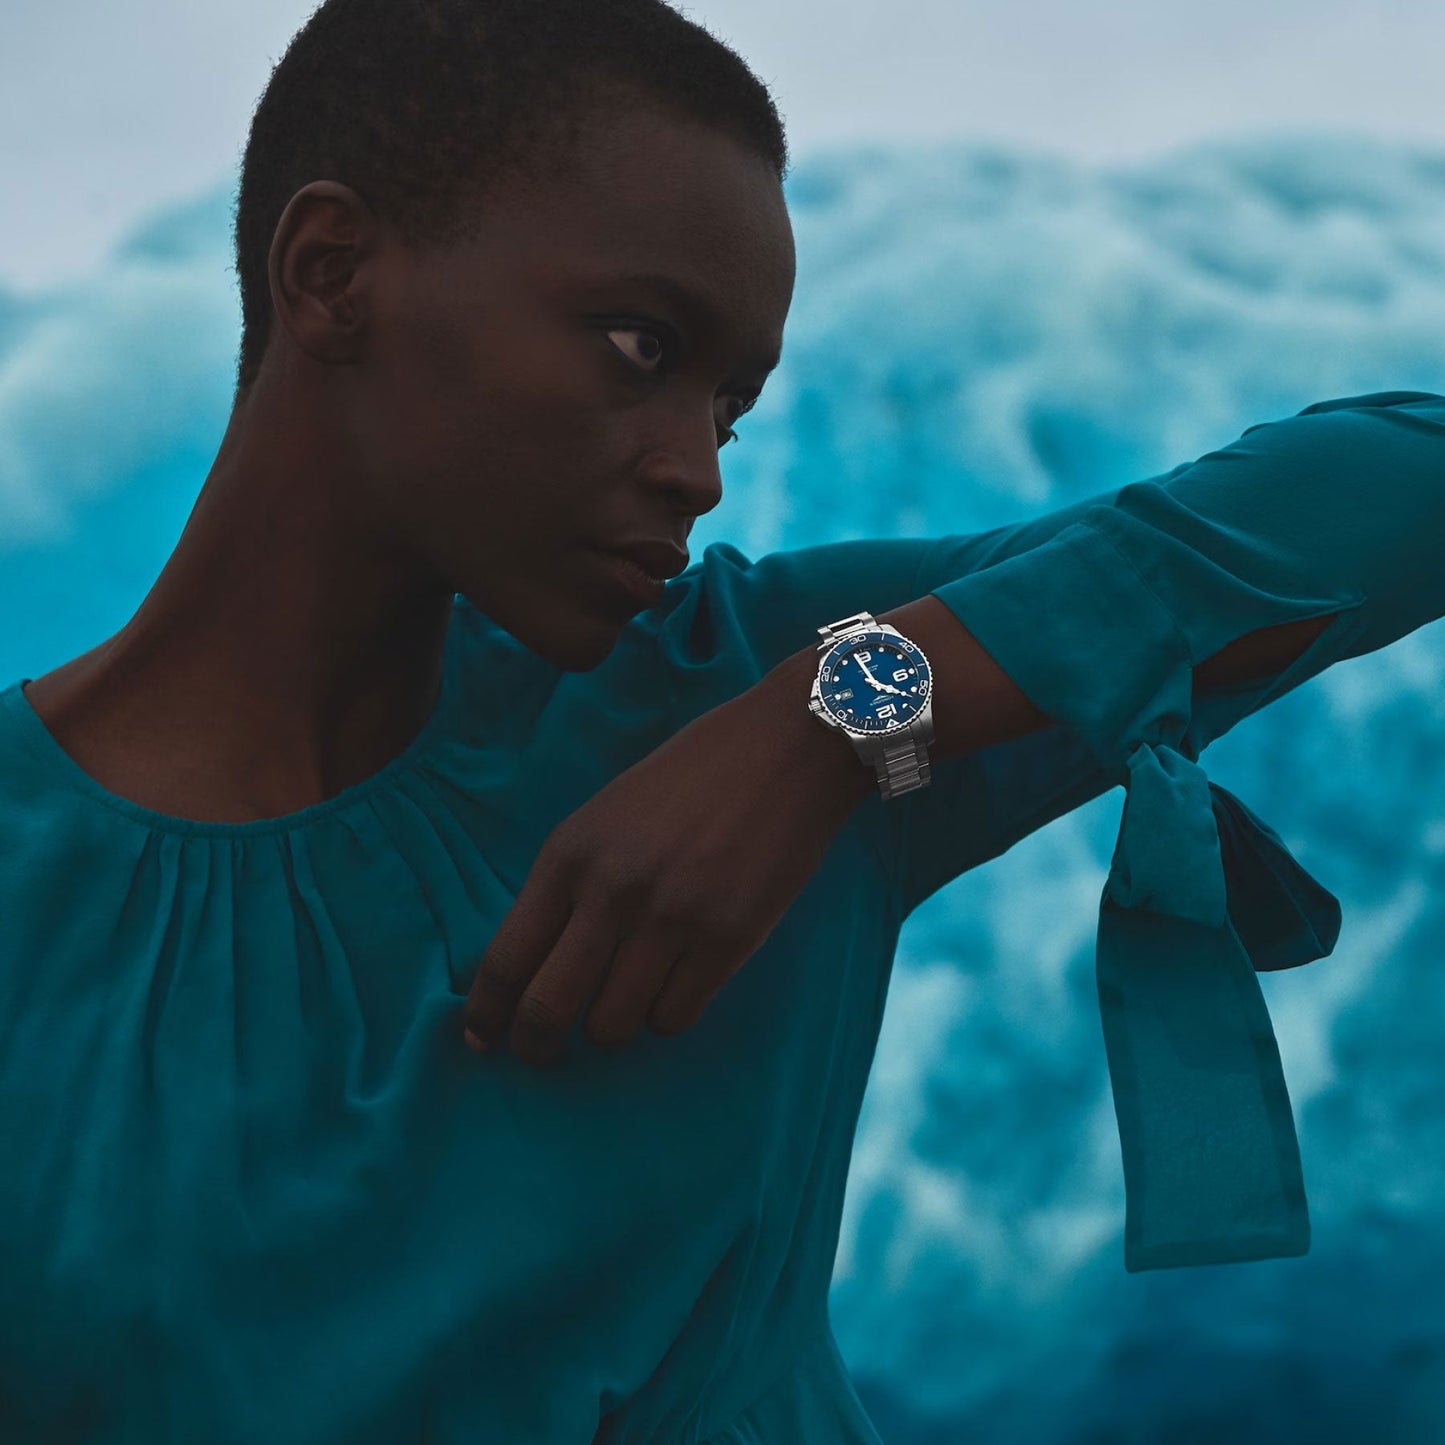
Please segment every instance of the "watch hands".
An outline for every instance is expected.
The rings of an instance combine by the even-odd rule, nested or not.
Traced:
[[[860,659],[855,659],[870,685],[876,690],[889,692],[900,696],[904,696],[901,689],[887,684],[881,683],[875,679],[869,670],[867,664]]]

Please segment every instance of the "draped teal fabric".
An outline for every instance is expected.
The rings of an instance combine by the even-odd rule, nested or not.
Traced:
[[[1279,623],[1339,614],[1287,670],[1237,694],[1255,710],[1339,659],[1371,651],[1445,614],[1445,401],[1431,394],[1398,392],[1320,403],[1288,421],[1250,428],[1238,442],[1156,480],[1133,484],[1081,514],[1042,546],[963,573],[946,547],[929,564],[950,578],[932,589],[1046,716],[1071,726],[1093,759],[1127,788],[1120,832],[1101,901],[1096,954],[1098,995],[1121,1144],[1126,1191],[1125,1265],[1129,1271],[1300,1255],[1309,1249],[1309,1224],[1298,1144],[1274,1034],[1254,971],[1299,965],[1331,953],[1342,925],[1338,900],[1300,866],[1274,832],[1229,791],[1209,782],[1196,759],[1211,734],[1196,727],[1191,668],[1239,635]]]
[[[106,790],[63,751],[14,681],[0,704],[0,1438],[15,1445],[588,1445],[878,1445],[829,1327],[828,1292],[853,1141],[903,919],[936,889],[1087,798],[1124,783],[1124,818],[1100,913],[1099,984],[1129,1192],[1125,1263],[1131,1268],[1297,1253],[1308,1241],[1289,1105],[1254,972],[1325,955],[1339,933],[1339,907],[1239,800],[1206,780],[1196,760],[1208,740],[1338,658],[1381,646],[1442,612],[1427,536],[1441,536],[1445,398],[1361,398],[1257,431],[1194,466],[987,533],[835,543],[749,559],[729,543],[712,544],[590,674],[560,673],[458,598],[437,709],[407,750],[370,779],[296,815],[244,824],[201,824],[156,813]],[[461,1043],[462,1008],[476,965],[553,825],[694,717],[736,695],[842,614],[889,611],[934,589],[1054,721],[1047,730],[935,765],[933,787],[890,802],[865,798],[776,930],[687,1033],[603,1052],[575,1026],[559,1064],[537,1071],[504,1051],[480,1060]],[[1191,699],[1189,662],[1262,625],[1337,609],[1343,616],[1281,677]]]
[[[756,663],[733,619],[708,609],[709,579],[735,565],[715,554],[670,588],[666,605],[637,619],[604,665],[590,674],[560,674],[459,600],[449,630],[443,695],[422,734],[375,777],[287,819],[202,825],[153,813],[103,789],[68,758],[15,683],[0,695],[0,1155],[0,1440],[15,1445],[529,1445],[877,1442],[831,1336],[826,1306],[850,1150],[898,931],[887,876],[865,827],[851,820],[791,911],[690,1032],[604,1052],[575,1027],[561,1063],[539,1071],[505,1051],[480,1059],[462,1043],[462,1008],[476,965],[553,825],[694,716],[757,679]],[[901,602],[918,555],[902,548],[875,575]]]

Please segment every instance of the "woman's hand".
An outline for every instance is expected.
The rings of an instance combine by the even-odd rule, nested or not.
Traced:
[[[554,828],[482,959],[468,994],[464,1024],[487,1047],[506,1035],[519,1058],[537,1065],[555,1062],[581,1009],[592,999],[584,1029],[591,1042],[607,1048],[626,1048],[645,1024],[659,1035],[677,1035],[695,1024],[713,997],[763,943],[821,862],[829,845],[857,803],[878,784],[844,738],[823,728],[806,711],[815,658],[810,650],[787,660],[747,692],[700,716],[607,785]]]

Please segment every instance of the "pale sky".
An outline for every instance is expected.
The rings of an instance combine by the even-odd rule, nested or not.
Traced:
[[[772,89],[785,118],[795,157],[837,142],[952,138],[1002,140],[1102,161],[1148,155],[1184,142],[1265,131],[1355,130],[1445,147],[1439,56],[1445,52],[1445,5],[1436,0],[1211,0],[918,0],[903,4],[866,0],[706,0],[677,7],[733,45]],[[158,204],[184,199],[229,180],[238,165],[252,111],[276,61],[315,5],[291,0],[5,0],[0,18],[0,285],[27,292],[84,273]]]

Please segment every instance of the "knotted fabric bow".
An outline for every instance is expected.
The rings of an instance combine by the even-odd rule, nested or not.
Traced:
[[[1301,867],[1274,832],[1184,753],[1166,744],[1141,744],[1130,753],[1122,823],[1100,907],[1096,967],[1103,1030],[1121,1145],[1126,1192],[1125,1265],[1129,1271],[1302,1255],[1310,1248],[1310,1227],[1297,1138],[1277,1045],[1256,972],[1291,967],[1329,954],[1338,938],[1342,918],[1339,900]]]

